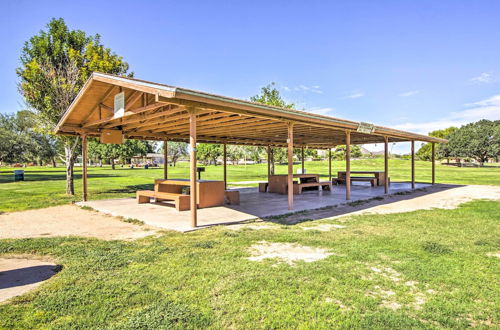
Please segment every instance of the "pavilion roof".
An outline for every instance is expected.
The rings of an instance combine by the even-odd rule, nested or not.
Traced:
[[[375,125],[371,126],[364,123],[285,108],[278,107],[177,87],[130,78],[94,72],[82,88],[70,107],[66,110],[56,128],[56,134],[71,135],[86,134],[90,136],[99,136],[104,129],[114,129],[121,130],[126,138],[133,139],[189,141],[189,111],[193,109],[197,112],[197,142],[268,146],[286,146],[288,122],[294,124],[294,145],[315,148],[328,148],[345,143],[345,130],[351,130],[351,144],[383,143],[386,135],[390,142],[417,141],[444,143],[446,140]],[[124,115],[119,116],[114,115],[114,96],[124,91],[125,99]]]

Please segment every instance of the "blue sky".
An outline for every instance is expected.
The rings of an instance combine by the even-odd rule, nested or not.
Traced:
[[[297,108],[328,115],[389,126],[421,133],[481,119],[500,119],[500,1],[445,1],[214,1],[11,1],[1,0],[0,5],[2,16],[0,23],[0,112],[14,112],[24,107],[17,91],[15,70],[23,43],[43,28],[52,17],[63,17],[71,28],[101,34],[103,43],[125,58],[138,78],[247,99],[258,92],[260,87],[270,82],[276,82],[286,100],[295,103]],[[405,151],[408,146],[402,145],[395,150]]]

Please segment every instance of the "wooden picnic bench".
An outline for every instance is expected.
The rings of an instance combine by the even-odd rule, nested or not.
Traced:
[[[359,179],[362,178],[367,178],[371,179],[375,178],[376,180],[375,185],[378,186],[383,186],[385,182],[386,174],[384,171],[351,171],[351,178],[351,182],[353,181],[352,178],[356,178],[354,181],[367,181],[371,182],[371,180]],[[337,180],[339,180],[345,183],[346,173],[345,171],[338,171]],[[372,176],[370,177],[356,176],[356,174],[371,174]],[[390,182],[389,178],[386,179]]]
[[[288,175],[284,174],[285,175],[273,175],[269,176],[268,191],[271,193],[287,194],[288,188]],[[319,182],[319,174],[293,174],[293,178],[298,180],[294,180],[294,185],[298,183],[300,184],[314,182]]]
[[[378,180],[374,177],[355,177],[351,176],[350,178],[351,184],[355,181],[362,182],[370,182],[371,186],[373,187],[377,185]],[[332,178],[332,182],[334,182],[337,184],[345,184],[346,182],[346,178],[344,177],[342,178]]]
[[[305,183],[294,183],[293,187],[294,193],[295,194],[301,194],[303,189],[305,188],[314,187],[318,187],[318,191],[321,186],[321,190],[324,191],[324,190],[331,191],[332,187],[332,183],[330,182],[307,182]]]
[[[178,211],[190,210],[190,195],[183,194],[177,193],[161,192],[149,190],[142,190],[136,192],[136,196],[138,204],[146,203],[150,203],[152,197],[157,202],[164,200],[174,201],[177,212]]]

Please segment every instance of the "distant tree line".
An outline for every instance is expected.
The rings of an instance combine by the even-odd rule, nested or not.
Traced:
[[[473,123],[470,123],[459,128],[454,127],[450,127],[446,129],[434,131],[429,133],[430,136],[441,138],[448,139],[448,143],[439,144],[437,148],[437,155],[438,159],[445,159],[449,162],[450,159],[457,159],[457,160],[470,158],[476,160],[481,166],[490,159],[498,160],[500,156],[500,120],[492,121],[484,119]],[[431,143],[426,143],[418,150],[417,155],[421,160],[431,160]]]

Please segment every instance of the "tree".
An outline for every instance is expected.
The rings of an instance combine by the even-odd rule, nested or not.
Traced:
[[[260,93],[250,98],[251,101],[268,105],[281,107],[284,108],[293,108],[295,104],[286,102],[280,94],[279,90],[275,87],[275,83],[273,82],[266,86],[262,87]],[[271,173],[274,174],[274,161],[278,161],[280,163],[284,163],[287,158],[287,153],[286,149],[282,148],[271,148],[271,158],[273,161],[271,164]]]
[[[339,160],[345,160],[346,150],[346,146],[344,145],[337,145],[334,150],[333,148],[332,155],[332,159]],[[357,145],[352,145],[350,146],[351,156],[353,158],[358,158],[362,157],[362,154],[361,147]]]
[[[451,157],[470,157],[476,160],[480,163],[480,166],[491,158],[498,158],[500,155],[500,120],[493,121],[487,120],[480,120],[480,121],[462,126],[451,134],[450,133],[448,146]]]
[[[218,144],[211,144],[201,143],[197,145],[197,155],[200,161],[201,161],[206,164],[210,164],[211,161],[215,165],[217,165],[217,159],[223,155],[223,152],[222,145]]]
[[[36,130],[36,118],[33,112],[23,110],[11,115],[4,115],[0,114],[0,161],[9,162],[32,162],[41,165],[45,162],[51,162],[55,167],[55,158],[57,155],[57,141],[49,135]]]
[[[102,164],[102,160],[108,160],[112,167],[112,169],[115,169],[115,160],[120,160],[122,164],[130,163],[132,157],[138,155],[144,156],[151,151],[150,146],[147,141],[127,139],[121,144],[103,144],[95,140],[90,140],[88,144],[88,153],[90,159],[97,160]]]
[[[187,147],[187,143],[181,142],[168,141],[168,156],[170,159],[173,166],[176,166],[176,164],[179,158],[187,155],[188,154]]]
[[[424,143],[421,147],[416,153],[417,157],[422,160],[430,161],[432,158],[432,143]],[[445,129],[432,131],[427,135],[434,137],[445,139],[449,138],[450,134],[458,129],[455,127],[450,127]],[[438,147],[438,151],[437,153],[438,157],[447,158],[446,156],[448,153],[446,149],[447,148],[446,144],[439,144]]]
[[[318,157],[318,151],[315,149],[304,148],[304,156],[306,159],[309,158],[313,158],[313,159]],[[294,154],[296,154],[298,159],[301,161],[302,161],[302,150],[299,148],[295,148],[294,150]]]
[[[21,66],[17,70],[17,74],[20,80],[19,89],[28,105],[37,113],[39,121],[39,127],[46,132],[52,132],[64,111],[68,108],[85,82],[93,71],[123,75],[127,73],[129,66],[123,59],[101,44],[100,35],[88,36],[82,30],[70,30],[64,20],[60,19],[53,19],[48,23],[46,31],[41,31],[26,42],[22,50],[20,58]],[[80,144],[79,137],[66,137],[58,136],[57,138],[64,148],[66,168],[66,194],[74,195],[73,172],[74,163],[78,154],[77,149]]]
[[[237,145],[228,145],[227,148],[227,156],[234,166],[235,163],[237,165],[241,159],[245,157],[245,151],[243,146]]]

